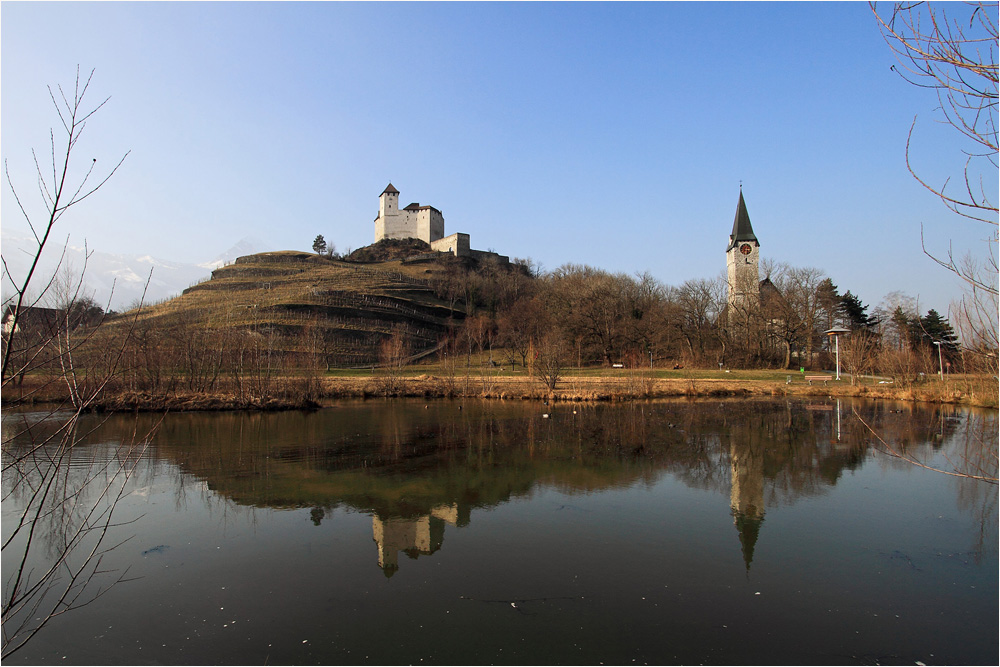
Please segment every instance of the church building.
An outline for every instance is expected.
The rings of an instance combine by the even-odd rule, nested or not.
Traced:
[[[760,305],[759,254],[759,242],[753,231],[741,188],[732,232],[727,250],[728,305],[730,312],[745,312]]]

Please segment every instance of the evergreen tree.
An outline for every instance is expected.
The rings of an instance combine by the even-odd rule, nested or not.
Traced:
[[[833,327],[837,320],[841,312],[841,297],[839,294],[838,287],[833,283],[831,279],[827,278],[818,285],[816,292],[816,298],[819,310],[822,314],[822,324],[823,330],[827,330]]]
[[[864,305],[859,297],[848,291],[841,298],[840,305],[845,324],[849,328],[853,330],[864,329],[869,329],[873,327],[877,324],[877,319],[868,315],[867,310],[868,306]]]
[[[897,349],[901,350],[906,348],[912,346],[914,340],[913,336],[914,324],[914,320],[905,312],[901,306],[897,306],[890,317],[891,330],[895,334]]]
[[[317,254],[322,255],[326,251],[327,245],[323,235],[319,234],[315,239],[312,245],[312,248]]]
[[[958,352],[958,339],[947,318],[943,318],[936,310],[930,309],[925,316],[919,318],[917,322],[918,330],[914,338],[920,345],[933,346],[935,342],[940,342],[942,354],[945,358],[951,360],[955,358]]]

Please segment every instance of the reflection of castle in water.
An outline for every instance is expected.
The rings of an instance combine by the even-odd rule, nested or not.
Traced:
[[[457,504],[434,507],[429,514],[415,519],[393,518],[383,519],[373,514],[373,538],[378,546],[378,563],[388,578],[399,569],[398,556],[400,551],[413,558],[434,553],[441,547],[444,535],[444,524],[459,525],[459,509]]]
[[[534,488],[554,488],[563,493],[595,493],[642,483],[651,485],[667,474],[694,488],[728,494],[743,561],[749,573],[765,516],[765,502],[775,505],[818,493],[837,483],[844,471],[859,468],[867,455],[868,431],[837,421],[836,404],[763,401],[726,401],[689,404],[668,402],[622,407],[591,405],[543,419],[523,405],[467,404],[461,413],[451,404],[402,403],[388,407],[372,404],[310,414],[176,416],[156,431],[158,453],[174,461],[184,473],[206,481],[210,490],[239,504],[275,508],[309,508],[309,517],[318,528],[332,509],[343,507],[370,514],[379,567],[389,576],[399,568],[400,552],[414,559],[442,549],[445,525],[466,526],[473,509],[494,507],[530,495]],[[864,404],[862,414],[902,448],[922,446],[926,441],[923,412],[892,410],[877,404]],[[954,425],[935,414],[929,415],[943,442]]]
[[[762,443],[753,443],[748,440],[739,442],[734,437],[730,444],[731,486],[730,505],[738,533],[744,562],[748,573],[753,557],[754,550],[764,518],[764,467]]]

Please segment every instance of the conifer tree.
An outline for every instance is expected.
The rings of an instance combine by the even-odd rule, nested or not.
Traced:
[[[958,341],[955,333],[947,318],[943,318],[936,310],[930,309],[925,316],[918,318],[918,329],[914,338],[921,345],[932,346],[937,342],[941,342],[942,354],[949,359],[954,358],[958,351]]]
[[[853,330],[864,329],[870,329],[877,323],[876,318],[870,317],[867,313],[868,306],[864,305],[858,296],[852,294],[849,289],[840,299],[840,308],[844,318],[846,326]]]
[[[312,248],[317,254],[322,255],[326,251],[327,245],[323,235],[319,234],[315,239],[312,245]]]

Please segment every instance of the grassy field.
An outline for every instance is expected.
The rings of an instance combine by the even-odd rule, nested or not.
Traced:
[[[237,394],[229,378],[223,378],[212,392],[192,392],[177,388],[157,393],[130,391],[127,387],[111,385],[94,410],[169,410],[288,409],[321,406],[343,398],[407,397],[577,401],[623,401],[664,398],[735,397],[765,396],[850,397],[964,405],[997,409],[998,403],[997,378],[977,376],[952,376],[943,382],[935,378],[905,386],[864,378],[853,384],[848,376],[838,381],[808,383],[797,374],[772,370],[748,371],[688,370],[567,369],[552,390],[520,368],[449,367],[434,362],[394,371],[379,368],[334,370],[328,373],[288,372],[268,378],[262,391],[250,396]],[[2,397],[5,406],[22,402],[56,402],[65,400],[65,383],[30,375],[21,387],[7,389]]]
[[[807,375],[828,375],[830,381],[808,383],[801,372],[786,370],[653,369],[566,368],[552,392],[520,365],[491,366],[485,356],[473,356],[470,360],[464,355],[450,363],[437,359],[424,361],[391,373],[396,385],[391,393],[380,390],[386,386],[387,370],[374,368],[334,370],[323,375],[324,394],[334,397],[343,395],[366,396],[385,394],[416,396],[476,396],[488,398],[579,400],[629,400],[647,398],[724,396],[825,396],[860,397],[956,404],[994,408],[998,407],[998,380],[994,377],[954,375],[941,381],[935,375],[915,383],[897,384],[886,378],[868,376],[854,379],[842,373],[841,380],[834,380],[834,372],[811,372]]]

